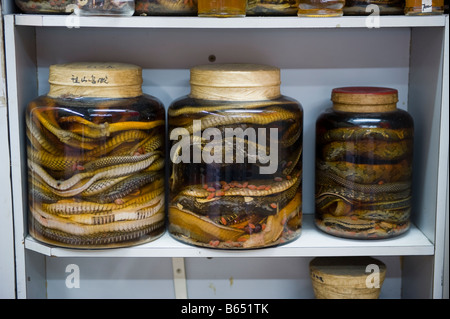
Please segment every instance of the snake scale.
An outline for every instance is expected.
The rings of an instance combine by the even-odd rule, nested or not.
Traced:
[[[29,111],[26,116],[29,193],[29,225],[30,233],[39,240],[64,247],[87,248],[104,248],[128,246],[158,238],[163,233],[165,222],[164,179],[164,114],[143,117],[139,110],[149,106],[142,97],[107,103],[92,101],[81,107],[79,101],[61,100],[53,100],[51,104],[49,98],[42,98],[29,104]]]
[[[199,100],[185,100],[171,106],[168,111],[169,119],[169,133],[175,129],[184,128],[190,135],[184,141],[192,152],[198,151],[216,155],[217,150],[221,151],[220,161],[206,163],[203,157],[201,162],[183,163],[183,153],[187,147],[178,140],[174,140],[170,153],[172,166],[170,179],[171,197],[168,210],[169,218],[169,231],[175,238],[188,243],[201,246],[229,249],[240,249],[272,246],[297,237],[301,230],[302,130],[302,116],[297,102],[284,98],[267,101],[227,103],[223,102],[203,101],[204,105],[195,105]],[[277,132],[277,142],[272,144],[268,132],[264,139],[253,138],[251,134],[230,136],[226,134],[230,130],[259,133],[258,129],[264,129],[267,133],[269,128],[275,128]],[[272,174],[262,174],[260,168],[268,164],[261,159],[257,150],[266,156],[274,152],[274,147],[278,153],[276,171]],[[212,138],[202,133],[211,128],[220,131],[220,138]],[[197,132],[193,120],[201,121],[201,131]],[[233,152],[232,160],[227,161],[225,155],[228,149]]]
[[[317,136],[316,185],[316,223],[319,228],[327,232],[341,237],[358,238],[384,238],[403,233],[409,226],[409,218],[411,210],[411,185],[412,165],[411,161],[413,132],[410,128],[356,127],[340,127],[328,129]]]

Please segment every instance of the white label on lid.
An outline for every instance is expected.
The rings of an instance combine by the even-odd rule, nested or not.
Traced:
[[[422,0],[422,12],[426,12],[427,13],[432,12],[432,0]]]

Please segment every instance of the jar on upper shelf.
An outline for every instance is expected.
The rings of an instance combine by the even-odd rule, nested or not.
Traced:
[[[78,0],[77,3],[78,7],[78,11],[75,11],[76,14],[87,16],[105,16],[103,15],[112,16],[133,16],[135,9],[135,0]]]
[[[106,248],[130,246],[154,240],[163,234],[165,229],[164,194],[164,161],[165,113],[162,103],[154,97],[142,93],[142,70],[138,66],[119,63],[69,63],[50,66],[49,75],[50,91],[29,103],[25,117],[27,142],[28,174],[29,234],[41,242],[63,247],[82,248]]]
[[[184,1],[174,0],[135,0],[135,10],[137,15],[150,16],[192,16],[197,15],[197,10],[198,0],[188,0]]]
[[[299,0],[299,8],[297,14],[300,17],[337,17],[343,15],[343,8],[346,0]]]
[[[239,249],[268,247],[292,241],[300,236],[302,221],[302,146],[303,112],[300,102],[280,94],[280,69],[271,66],[250,64],[211,64],[191,68],[191,93],[174,101],[169,108],[168,113],[171,164],[169,182],[170,191],[169,216],[169,232],[176,239],[192,245],[214,248]]]
[[[247,0],[198,0],[198,16],[203,17],[246,17]]]
[[[413,146],[413,119],[405,110],[397,109],[398,93],[396,89],[376,87],[345,87],[332,89],[333,106],[320,115],[316,123],[316,168],[315,221],[318,228],[328,233],[341,237],[364,239],[394,237],[406,232],[410,225]]]
[[[16,5],[22,12],[27,13],[45,13],[49,14],[54,13],[59,13],[57,14],[65,13],[69,14],[73,12],[75,7],[77,9],[77,0],[15,0]]]
[[[386,15],[403,15],[405,2],[404,0],[345,0],[344,15],[369,15],[373,14]]]
[[[405,7],[404,11],[405,15],[438,15],[444,13],[444,0],[405,0]]]
[[[295,16],[298,10],[299,0],[249,0],[247,3],[247,10],[246,12],[247,16]]]

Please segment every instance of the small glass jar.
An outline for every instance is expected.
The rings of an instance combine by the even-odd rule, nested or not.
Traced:
[[[26,123],[28,171],[29,234],[41,242],[63,247],[80,248],[106,248],[130,246],[154,240],[163,234],[165,229],[164,194],[164,160],[165,114],[164,107],[158,99],[142,93],[141,87],[142,81],[141,68],[133,65],[116,63],[71,63],[50,66],[49,80],[50,88],[48,94],[39,97],[29,103],[26,113]]]
[[[77,6],[77,0],[15,0],[16,5],[22,12],[27,13],[45,13],[49,14],[54,13],[60,14],[64,13],[71,14]]]
[[[381,15],[402,15],[404,11],[404,7],[405,1],[403,0],[345,0],[344,15],[369,15],[375,13]]]
[[[77,3],[79,10],[79,15],[86,16],[97,15],[120,16],[133,16],[135,9],[135,0],[78,0]]]
[[[404,15],[438,15],[444,13],[444,0],[406,0],[405,4]]]
[[[298,10],[299,0],[249,0],[247,4],[247,10],[246,12],[247,16],[295,16]]]
[[[247,0],[198,0],[198,16],[203,17],[245,17],[246,15]]]
[[[267,247],[289,242],[300,236],[302,219],[302,144],[303,112],[300,103],[280,94],[280,70],[274,67],[250,64],[212,64],[191,68],[191,93],[174,101],[168,109],[171,166],[169,181],[170,192],[169,217],[169,232],[176,239],[192,245],[223,249],[242,249]]]
[[[316,196],[315,221],[318,228],[328,233],[341,237],[364,239],[393,237],[401,234],[408,230],[410,224],[413,139],[413,119],[407,112],[396,108],[398,97],[397,90],[389,88],[369,87],[345,87],[333,89],[332,94],[333,107],[321,114],[316,123]]]
[[[346,0],[299,0],[299,8],[297,14],[300,17],[338,17],[343,15],[343,8]]]
[[[136,0],[135,3],[136,8],[135,9],[137,15],[148,16],[193,16],[197,15],[197,0],[189,0],[185,1],[173,0]]]

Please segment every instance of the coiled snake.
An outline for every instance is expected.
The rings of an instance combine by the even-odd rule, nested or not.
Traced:
[[[98,248],[119,247],[144,242],[158,237],[163,233],[165,216],[164,187],[164,119],[144,120],[129,115],[140,113],[135,111],[127,112],[127,101],[115,106],[125,114],[111,122],[91,119],[88,113],[89,107],[80,107],[69,110],[63,105],[55,104],[51,106],[39,107],[39,101],[30,104],[26,120],[28,142],[29,194],[30,213],[29,218],[29,232],[39,240],[61,246],[81,248]],[[99,108],[104,115],[110,110]],[[95,103],[90,105],[94,109],[99,106]],[[111,111],[114,116],[121,113]]]

